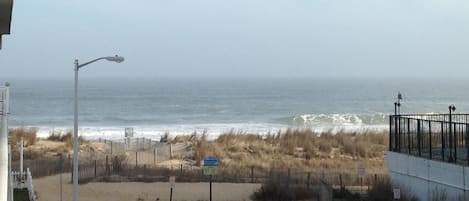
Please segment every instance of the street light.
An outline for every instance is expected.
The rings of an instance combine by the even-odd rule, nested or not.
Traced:
[[[400,100],[402,100],[402,95],[399,91],[397,97],[397,102],[394,103],[395,109],[395,115],[399,115],[398,114],[400,115],[400,109],[401,103],[400,105]]]
[[[124,61],[124,58],[120,56],[116,55],[115,56],[101,57],[82,64],[79,64],[78,60],[75,60],[74,64],[75,64],[74,70],[75,72],[74,96],[74,122],[73,155],[73,201],[78,201],[78,145],[78,90],[78,73],[79,69],[85,66],[98,61],[101,60],[113,61],[114,62],[120,63]]]
[[[453,127],[452,122],[452,111],[453,113],[456,109],[456,107],[452,104],[448,107],[449,111],[449,136],[450,154],[449,161],[451,162],[456,161],[456,138],[455,133],[453,137],[453,132],[454,132],[452,128]],[[453,149],[454,147],[454,151],[453,153]],[[454,158],[453,156],[454,153]]]

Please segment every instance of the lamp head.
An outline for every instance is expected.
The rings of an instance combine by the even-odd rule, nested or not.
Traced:
[[[453,104],[449,106],[449,110],[453,111],[453,113],[456,109],[456,108]]]
[[[116,55],[114,56],[105,57],[106,60],[115,62],[120,63],[124,61],[125,60],[124,57]]]

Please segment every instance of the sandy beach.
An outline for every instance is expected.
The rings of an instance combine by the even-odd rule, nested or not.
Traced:
[[[81,201],[135,201],[141,199],[145,201],[149,200],[153,201],[158,200],[169,200],[169,183],[160,182],[154,183],[139,183],[131,182],[129,183],[91,183],[80,185],[79,192],[79,197]],[[243,184],[221,183],[213,183],[213,200],[222,201],[238,201],[249,200],[250,195],[262,185],[258,184]],[[173,193],[173,200],[186,201],[190,201],[209,200],[209,183],[176,183]],[[60,175],[56,175],[37,179],[34,179],[35,190],[39,201],[60,201]],[[63,201],[72,201],[72,186],[70,183],[70,174],[63,174]]]

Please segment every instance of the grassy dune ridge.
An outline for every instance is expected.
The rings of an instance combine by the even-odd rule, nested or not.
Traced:
[[[309,129],[290,129],[286,131],[273,134],[261,135],[242,132],[230,132],[221,134],[216,140],[207,140],[207,135],[201,134],[198,138],[196,134],[183,137],[178,136],[172,141],[191,141],[193,145],[194,160],[198,166],[205,156],[216,156],[220,158],[224,166],[235,168],[239,167],[274,168],[290,168],[301,169],[307,171],[313,171],[326,168],[330,170],[345,171],[350,170],[354,172],[359,163],[363,163],[372,171],[379,173],[386,171],[384,160],[384,154],[387,148],[388,142],[388,136],[386,131],[379,132],[375,131],[353,132],[340,131],[336,133],[328,132],[317,133]]]
[[[190,135],[182,135],[171,138],[169,132],[163,136],[160,141],[174,143],[187,143],[192,145],[192,156],[183,158],[195,166],[200,166],[204,156],[219,156],[224,167],[233,169],[250,167],[266,169],[283,169],[288,168],[306,171],[317,172],[324,170],[340,172],[356,172],[357,164],[365,164],[368,173],[385,173],[384,155],[388,144],[388,135],[386,131],[376,131],[348,132],[344,131],[334,132],[328,131],[319,133],[308,129],[290,129],[264,135],[252,133],[233,131],[223,133],[214,140],[208,140],[206,133],[194,133]],[[47,155],[54,155],[58,153],[71,153],[71,140],[72,136],[70,132],[60,133],[52,132],[46,140],[36,140],[36,129],[18,128],[9,131],[13,146],[16,151],[20,137],[24,137],[27,148],[25,152],[26,158],[34,159],[44,157],[44,153],[50,153]],[[80,138],[81,149],[85,146],[92,146],[85,140]],[[36,143],[42,145],[37,148]]]

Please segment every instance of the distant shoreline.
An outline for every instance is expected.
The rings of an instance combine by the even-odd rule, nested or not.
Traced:
[[[167,133],[172,137],[190,135],[195,133],[199,134],[206,133],[209,139],[215,139],[219,136],[225,133],[240,133],[249,134],[266,135],[280,132],[284,132],[288,130],[310,130],[317,133],[321,133],[325,132],[336,133],[344,132],[349,133],[363,133],[371,131],[376,132],[387,132],[389,129],[389,125],[377,125],[373,126],[340,127],[334,128],[306,127],[278,127],[270,129],[267,127],[262,127],[247,129],[240,128],[218,127],[211,128],[206,129],[202,128],[186,128],[174,126],[174,127],[166,129],[158,127],[154,128],[148,127],[149,128],[134,127],[134,137],[145,137],[154,140],[158,140]],[[125,127],[79,127],[79,135],[89,140],[106,139],[123,139],[125,136]],[[9,127],[13,129],[28,128],[33,128],[37,130],[37,137],[44,139],[48,137],[52,132],[64,133],[72,131],[72,127],[46,127],[24,126]]]

